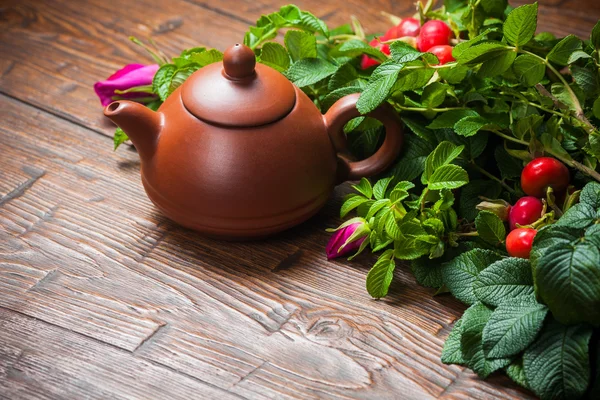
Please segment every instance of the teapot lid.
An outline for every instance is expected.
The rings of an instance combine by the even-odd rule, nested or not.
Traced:
[[[240,44],[236,44],[225,51],[223,61],[211,64],[195,72],[185,83],[182,87],[181,98],[186,109],[196,117],[211,123],[227,126],[257,126],[269,123],[282,118],[290,112],[296,103],[296,95],[294,87],[290,81],[277,71],[263,64],[257,64],[254,52],[247,46]]]

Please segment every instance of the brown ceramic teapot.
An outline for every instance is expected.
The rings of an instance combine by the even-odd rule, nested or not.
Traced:
[[[355,106],[359,94],[347,96],[337,101],[324,116],[306,95],[277,71],[262,64],[256,64],[254,51],[237,43],[225,52],[223,61],[206,66],[193,74],[155,112],[138,103],[127,101],[116,101],[105,107],[104,114],[125,131],[137,149],[141,158],[142,182],[149,197],[162,212],[177,223],[209,236],[227,239],[247,239],[267,236],[301,223],[316,213],[325,203],[337,183],[380,173],[389,166],[399,154],[402,141],[401,122],[391,107],[383,105],[369,115],[384,123],[386,136],[381,148],[372,156],[365,160],[354,162],[345,157],[346,143],[343,127],[349,120],[360,115]]]

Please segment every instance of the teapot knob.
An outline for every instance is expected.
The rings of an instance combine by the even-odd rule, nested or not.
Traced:
[[[223,59],[224,71],[226,77],[232,80],[240,80],[254,75],[255,72],[256,58],[253,50],[246,46],[238,43],[232,46],[225,51]]]

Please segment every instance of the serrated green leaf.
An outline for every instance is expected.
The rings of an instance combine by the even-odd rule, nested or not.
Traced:
[[[497,51],[492,53],[491,57],[485,60],[482,64],[477,73],[480,78],[492,78],[502,74],[511,68],[514,62],[517,55],[516,51],[509,50],[504,51]]]
[[[569,35],[557,43],[547,55],[547,59],[557,64],[562,65],[568,65],[569,58],[574,51],[582,49],[582,43],[580,39],[574,35]]]
[[[464,303],[469,305],[475,303],[477,299],[473,290],[473,283],[479,273],[489,265],[500,259],[499,255],[493,251],[480,249],[475,249],[461,254],[445,264],[442,270],[445,284],[455,297]]]
[[[435,170],[428,181],[428,187],[430,190],[455,189],[465,185],[469,182],[468,174],[464,169],[456,165],[451,164],[442,166]]]
[[[169,95],[172,93],[188,79],[197,69],[196,67],[187,67],[176,70],[171,79],[171,81],[169,85],[168,94]]]
[[[444,344],[441,356],[441,361],[445,364],[457,364],[461,365],[465,363],[465,361],[462,355],[461,345],[462,327],[462,318],[455,322],[453,327],[449,335]]]
[[[552,320],[543,329],[541,335],[524,353],[523,360],[525,375],[531,388],[542,400],[569,399],[576,399],[581,397],[588,385],[590,374],[588,352],[588,344],[592,333],[591,329],[583,325],[566,326]]]
[[[496,162],[500,171],[502,178],[507,179],[511,179],[515,178],[520,177],[523,166],[523,162],[516,158],[510,156],[502,146],[496,147],[494,154]]]
[[[366,178],[363,177],[357,185],[352,185],[353,188],[357,191],[362,194],[367,198],[369,199],[372,197],[373,191],[370,181]]]
[[[465,137],[469,137],[474,135],[478,133],[482,128],[489,127],[494,125],[488,120],[480,116],[472,116],[463,118],[454,125],[454,129],[457,134]]]
[[[598,21],[592,30],[590,38],[592,46],[597,50],[600,50],[600,21]]]
[[[502,243],[506,236],[506,230],[503,222],[496,214],[489,211],[480,211],[475,220],[476,227],[480,239],[494,246]]]
[[[215,49],[211,49],[204,52],[192,54],[189,58],[189,60],[197,64],[201,67],[203,67],[216,62],[222,61],[223,57],[223,53]]]
[[[422,242],[414,237],[410,237],[402,235],[400,238],[394,241],[394,256],[399,259],[404,260],[413,260],[418,258],[424,255],[429,253],[429,246],[424,246]]]
[[[285,48],[281,45],[275,42],[268,42],[262,46],[260,55],[259,62],[269,66],[275,69],[280,72],[282,72],[288,69],[290,65],[290,58]]]
[[[408,44],[402,41],[396,41],[390,44],[390,52],[394,62],[400,64],[404,64],[419,59],[423,54]]]
[[[334,74],[337,69],[336,66],[320,58],[305,58],[296,62],[290,67],[286,73],[286,75],[293,83],[299,87],[305,87],[316,83]]]
[[[129,139],[127,135],[121,128],[117,127],[116,129],[113,137],[114,149],[115,150],[123,143]]]
[[[445,99],[447,90],[449,89],[448,85],[443,84],[439,82],[433,82],[425,87],[422,94],[421,99],[421,104],[427,108],[433,108],[437,107],[443,103]]]
[[[531,389],[527,381],[524,370],[522,357],[521,357],[511,363],[506,369],[506,373],[514,382],[523,387],[527,389]]]
[[[598,92],[599,85],[598,80],[598,69],[588,68],[584,67],[580,67],[576,65],[572,65],[570,69],[571,69],[571,73],[576,83],[582,91],[589,95],[592,95]]]
[[[406,135],[404,141],[404,148],[397,164],[393,166],[389,173],[394,176],[399,180],[405,180],[409,181],[414,179],[424,172],[425,162],[428,156],[433,150],[433,146],[428,142],[414,135]]]
[[[483,348],[486,358],[505,358],[515,355],[519,353],[532,343],[541,329],[548,310],[546,306],[538,303],[533,300],[526,302],[516,302],[512,299],[507,299],[498,306],[493,312],[483,331]]]
[[[513,64],[513,70],[517,78],[527,87],[534,86],[542,80],[545,75],[545,64],[538,58],[527,54],[523,54],[516,58],[515,62]]]
[[[466,117],[474,117],[479,115],[476,111],[469,109],[463,110],[452,110],[445,112],[441,114],[433,121],[426,128],[432,129],[453,128],[456,123],[460,120]]]
[[[390,203],[390,199],[381,199],[383,200],[378,200],[373,203],[370,207],[367,214],[366,213],[365,219],[368,221],[372,217],[384,207]]]
[[[389,178],[384,178],[377,181],[375,184],[373,188],[373,194],[375,198],[375,199],[379,200],[384,199],[387,188],[392,180],[394,178],[392,177],[387,177]]]
[[[348,213],[362,204],[368,201],[368,199],[362,196],[358,195],[350,195],[344,202],[341,207],[340,212],[340,217],[342,218],[348,214]]]
[[[578,240],[580,235],[580,230],[575,228],[558,226],[554,224],[549,226],[544,227],[538,231],[534,239],[530,256],[531,265],[535,276],[535,269],[537,265],[537,261],[544,253],[547,249],[559,245],[564,244],[566,245],[571,244]]]
[[[442,275],[442,263],[423,257],[410,262],[411,270],[417,282],[422,286],[434,288],[440,288],[444,283]]]
[[[328,89],[331,91],[341,88],[350,86],[355,87],[357,86],[363,88],[366,84],[366,80],[360,77],[360,76],[354,67],[350,63],[346,63],[339,68],[331,77],[328,83]]]
[[[485,378],[493,372],[510,364],[511,358],[502,358],[490,360],[486,359],[483,350],[482,338],[483,330],[490,318],[493,311],[481,303],[475,303],[465,311],[463,316],[461,342],[462,355],[468,367],[478,374],[481,378]]]
[[[556,226],[567,226],[573,228],[583,229],[595,223],[600,217],[595,209],[587,203],[579,203],[568,209],[566,213],[556,222]]]
[[[343,43],[335,52],[335,56],[340,55],[348,57],[356,57],[363,54],[366,54],[375,59],[381,62],[385,61],[388,59],[387,55],[382,52],[378,49],[369,45],[365,42],[361,40],[352,39]]]
[[[590,182],[585,185],[581,192],[580,197],[580,202],[596,210],[600,209],[600,183],[596,182]]]
[[[456,59],[459,64],[473,66],[494,58],[498,56],[498,54],[505,53],[511,49],[506,44],[499,42],[483,42],[472,46],[466,50]]]
[[[594,116],[598,119],[600,119],[600,97],[594,101],[593,106],[593,112]]]
[[[425,170],[422,179],[422,183],[426,184],[435,170],[444,165],[450,164],[454,160],[461,154],[464,149],[464,146],[458,146],[448,141],[441,141],[435,149],[427,158],[425,165]]]
[[[481,200],[479,196],[490,198],[498,198],[502,190],[500,185],[498,183],[487,180],[473,180],[461,190],[459,205],[460,215],[470,221],[475,219],[478,214],[476,206]]]
[[[169,88],[171,83],[171,79],[177,68],[174,64],[165,64],[159,68],[155,75],[153,79],[153,92],[157,94],[163,102],[166,99],[169,93]]]
[[[560,244],[546,250],[536,262],[535,274],[537,293],[548,306],[557,320],[566,324],[585,322],[600,326],[600,249],[589,243],[583,242],[576,245]]]
[[[371,80],[361,94],[357,103],[357,108],[361,114],[365,114],[371,112],[386,100],[399,75],[401,66],[391,63],[383,63],[375,69],[372,76],[373,80]]]
[[[519,258],[505,258],[494,262],[481,271],[473,283],[473,292],[476,298],[480,301],[491,306],[497,306],[507,299],[514,301],[529,299],[533,297],[533,278],[530,264],[528,260]]]
[[[329,37],[329,31],[326,24],[321,20],[309,12],[305,11],[301,11],[299,20],[295,21],[295,26],[299,27],[312,32],[316,32],[320,33],[327,38]]]
[[[379,298],[384,297],[387,295],[389,287],[393,278],[393,274],[395,267],[395,262],[393,256],[393,250],[390,249],[384,252],[378,259],[367,275],[366,282],[366,287],[369,294],[374,298]]]
[[[290,30],[286,32],[284,39],[284,43],[290,56],[294,62],[304,58],[317,58],[316,38],[312,33],[296,30]]]
[[[537,26],[537,16],[538,8],[537,3],[528,5],[524,5],[515,9],[509,13],[503,26],[503,30],[504,36],[509,43],[518,47],[522,46],[529,42],[534,37]]]

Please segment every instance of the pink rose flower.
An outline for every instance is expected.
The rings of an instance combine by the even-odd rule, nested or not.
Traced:
[[[370,231],[365,220],[361,218],[354,218],[334,230],[334,234],[329,241],[326,247],[327,258],[330,259],[343,256],[361,249],[361,247],[369,235]]]
[[[94,89],[100,100],[103,106],[110,104],[115,96],[134,100],[138,98],[153,96],[152,93],[142,92],[135,92],[120,94],[115,93],[115,90],[125,90],[140,86],[144,86],[151,85],[154,75],[159,68],[158,64],[149,65],[135,64],[129,64],[116,72],[104,81],[94,83]]]

